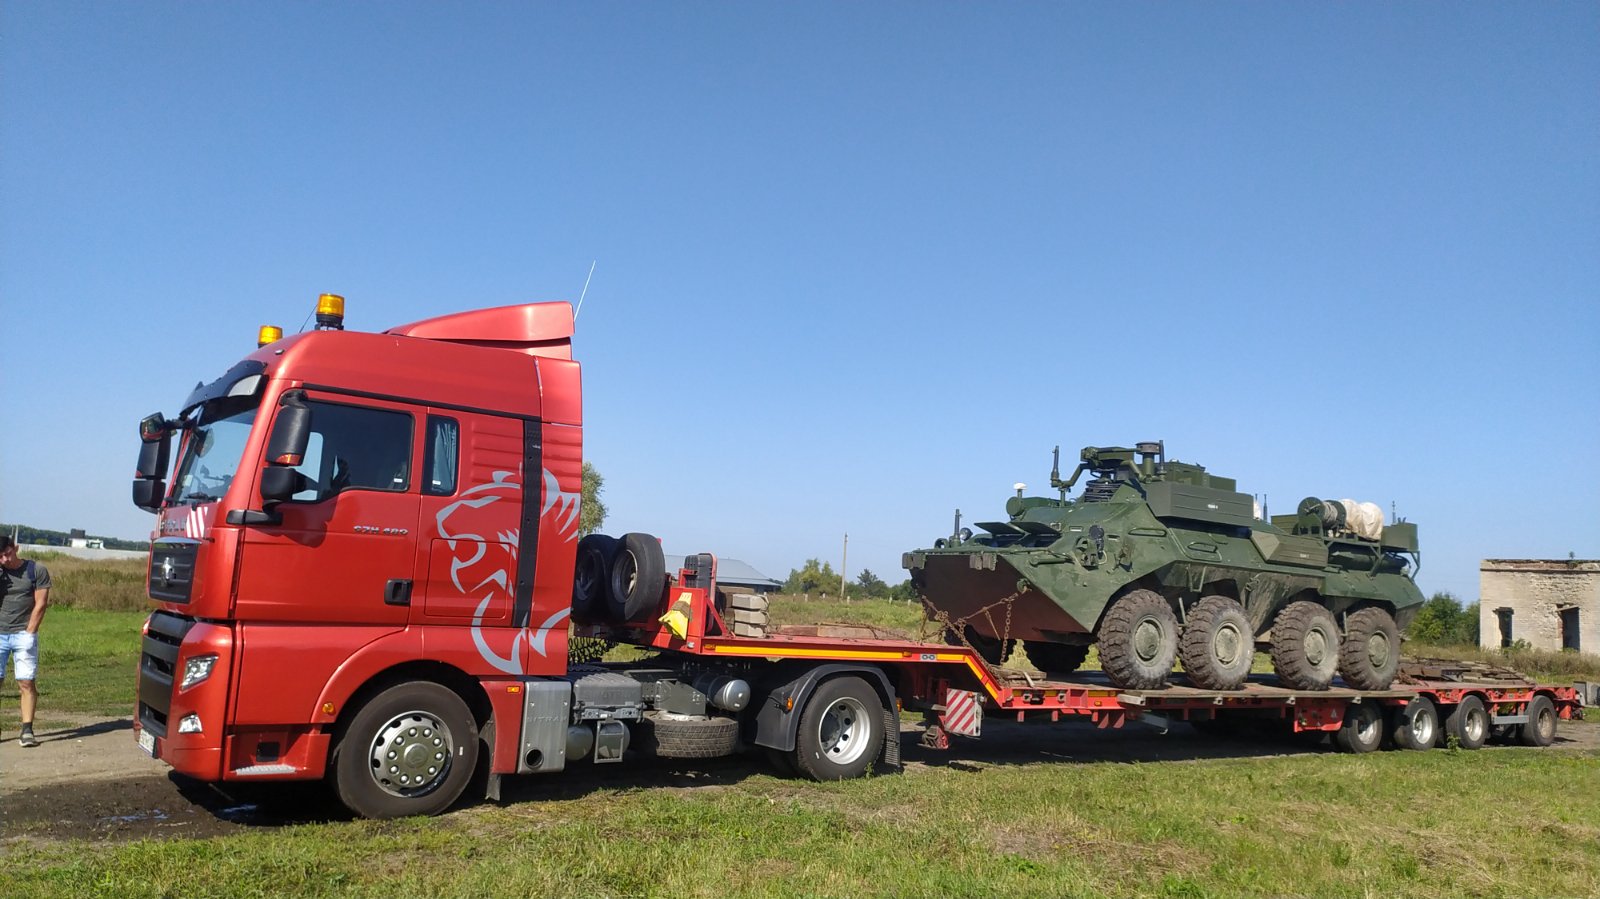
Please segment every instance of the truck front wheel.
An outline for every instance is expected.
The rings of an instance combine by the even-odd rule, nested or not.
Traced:
[[[847,780],[863,775],[878,757],[884,743],[884,705],[876,691],[859,677],[844,676],[829,680],[820,685],[807,702],[800,719],[796,742],[795,766],[799,773],[812,780],[823,781]]]
[[[357,712],[337,744],[332,770],[338,797],[351,811],[365,818],[389,818],[412,815],[435,815],[448,809],[461,794],[473,773],[478,751],[478,730],[470,711],[458,694],[436,683],[412,682],[395,685],[377,694]]]

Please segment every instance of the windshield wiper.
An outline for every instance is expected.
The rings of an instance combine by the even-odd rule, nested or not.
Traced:
[[[202,492],[196,491],[183,496],[178,501],[185,502],[192,500],[198,500],[202,502],[221,500],[221,496],[213,496]]]

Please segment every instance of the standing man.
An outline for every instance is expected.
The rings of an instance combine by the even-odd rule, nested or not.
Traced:
[[[38,632],[46,609],[51,580],[45,565],[19,559],[16,544],[10,536],[0,536],[0,605],[0,680],[4,677],[6,661],[14,656],[14,674],[20,695],[21,729],[19,746],[30,748],[38,745],[32,727],[37,699],[35,680],[38,657]]]

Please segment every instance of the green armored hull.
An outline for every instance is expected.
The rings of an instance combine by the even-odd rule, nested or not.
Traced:
[[[1272,649],[1286,679],[1308,688],[1326,687],[1336,671],[1370,689],[1389,685],[1398,656],[1398,632],[1424,601],[1412,579],[1418,547],[1414,523],[1383,523],[1381,512],[1369,504],[1306,499],[1296,514],[1261,520],[1251,497],[1199,466],[1166,461],[1161,443],[1086,449],[1077,472],[1067,482],[1052,474],[1060,499],[1016,496],[1007,502],[1008,520],[978,523],[982,535],[961,532],[902,559],[931,616],[946,622],[957,640],[967,640],[997,662],[1018,639],[1046,670],[1068,667],[1098,640],[1108,673],[1128,686],[1159,686],[1179,653],[1192,678],[1223,689],[1241,683],[1257,643]],[[1108,615],[1119,601],[1134,595],[1139,614]],[[1076,499],[1065,496],[1085,472],[1095,475]],[[1208,633],[1194,633],[1197,610]],[[1132,661],[1117,658],[1120,651],[1132,652]]]

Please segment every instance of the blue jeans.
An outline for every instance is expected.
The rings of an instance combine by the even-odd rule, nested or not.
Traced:
[[[0,679],[3,679],[7,661],[15,654],[15,679],[19,681],[31,681],[35,679],[38,657],[38,634],[24,632],[0,633]]]

